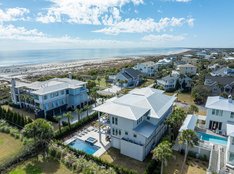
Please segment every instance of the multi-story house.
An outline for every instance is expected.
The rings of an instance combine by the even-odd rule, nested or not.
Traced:
[[[145,74],[149,76],[153,76],[156,71],[158,70],[158,66],[155,62],[151,61],[147,61],[149,62],[139,63],[133,68],[140,71]]]
[[[188,75],[193,76],[191,75],[196,75],[197,71],[197,67],[193,65],[189,64],[185,64],[183,65],[178,65],[177,69],[178,69],[181,74]]]
[[[157,85],[161,86],[165,91],[173,91],[180,87],[182,91],[183,90],[191,89],[192,79],[186,76],[187,75],[181,75],[179,72],[175,71],[171,71],[173,72],[169,75],[157,80]]]
[[[21,108],[28,108],[35,112],[37,117],[47,117],[52,116],[58,113],[60,113],[70,108],[82,107],[89,101],[89,97],[87,93],[86,82],[82,82],[77,80],[75,80],[68,78],[55,78],[47,81],[41,82],[26,83],[22,82],[12,79],[11,88],[11,94],[12,102],[17,105]]]
[[[121,86],[126,88],[130,88],[138,86],[142,81],[143,74],[139,71],[132,68],[125,68],[121,70],[116,76],[114,82],[119,86]]]
[[[233,101],[231,96],[227,99],[217,96],[213,96],[215,97],[208,97],[207,101],[205,106],[207,110],[206,123],[206,129],[212,130],[222,134],[225,135],[227,135],[227,124],[234,123],[234,101]]]
[[[234,101],[230,95],[227,99],[217,96],[214,97],[208,97],[206,104],[207,111],[206,122],[206,128],[228,137],[225,156],[226,156],[224,161],[226,161],[226,166],[233,168],[234,168]]]
[[[221,93],[232,94],[233,96],[234,92],[234,77],[228,76],[215,76],[207,75],[205,78],[204,85],[208,87],[211,91],[211,94],[215,96],[216,95],[220,95]]]
[[[107,134],[109,132],[111,139],[111,146],[116,148],[120,150],[120,153],[130,157],[138,160],[143,161],[149,153],[156,145],[168,127],[164,124],[165,120],[169,117],[173,110],[173,104],[176,99],[176,96],[168,96],[162,93],[163,91],[150,88],[143,88],[141,89],[135,89],[131,91],[127,94],[119,98],[113,98],[109,100],[103,104],[93,109],[99,113],[99,121],[100,125],[105,124],[108,128]]]

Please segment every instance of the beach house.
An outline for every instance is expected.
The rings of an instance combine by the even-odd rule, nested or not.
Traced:
[[[99,127],[103,125],[108,127],[105,133],[100,132],[100,136],[103,136],[103,134],[110,136],[111,142],[111,146],[120,150],[120,153],[130,157],[138,160],[143,161],[149,153],[156,145],[168,127],[164,124],[165,120],[169,117],[173,110],[173,104],[176,99],[176,96],[168,96],[163,93],[163,91],[151,88],[143,88],[141,89],[135,89],[131,91],[127,94],[119,98],[115,97],[107,101],[103,104],[93,109],[98,112],[99,118]]]
[[[158,66],[155,62],[151,61],[147,61],[149,62],[139,63],[138,62],[136,66],[134,66],[134,69],[138,70],[145,74],[149,76],[153,76],[156,71],[158,70]]]
[[[123,68],[116,76],[114,81],[116,85],[127,88],[132,88],[138,86],[142,81],[143,74],[138,70],[136,70],[132,68]]]
[[[28,83],[22,82],[12,79],[11,86],[11,97],[13,103],[21,108],[25,108],[30,109],[35,112],[37,117],[49,117],[67,110],[69,108],[83,107],[89,101],[89,97],[87,93],[88,91],[86,87],[86,82],[79,81],[77,80],[73,80],[69,74],[69,78],[55,78],[45,81],[41,82],[37,81],[32,83]]]
[[[197,71],[197,67],[191,64],[186,64],[182,65],[178,65],[177,69],[178,69],[181,74],[188,75],[193,76],[191,75],[196,75]]]

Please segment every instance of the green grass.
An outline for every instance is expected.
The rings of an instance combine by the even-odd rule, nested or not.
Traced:
[[[124,155],[120,154],[120,151],[114,148],[110,148],[108,151],[103,154],[100,158],[105,161],[111,163],[118,165],[125,168],[128,168],[135,171],[140,174],[144,173],[145,170],[147,166],[149,159],[146,159],[146,160],[142,162],[131,158]]]
[[[34,158],[23,163],[11,171],[10,172],[9,174],[53,174],[72,174],[72,172],[59,162],[52,159],[43,159],[40,155],[38,158]]]
[[[0,163],[2,163],[8,160],[14,156],[15,155],[16,155],[21,151],[23,147],[23,143],[19,140],[16,139],[8,134],[2,133],[0,133]]]

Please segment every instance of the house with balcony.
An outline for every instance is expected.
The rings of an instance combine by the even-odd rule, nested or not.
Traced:
[[[143,80],[143,74],[138,70],[132,69],[134,68],[123,68],[115,77],[114,83],[119,86],[126,88],[132,88],[137,86],[140,85],[140,84]]]
[[[189,90],[191,89],[192,79],[185,75],[181,75],[180,73],[176,71],[171,71],[173,72],[169,75],[157,80],[157,85],[161,87],[166,91],[174,91],[178,89],[179,87],[182,90]]]
[[[87,93],[88,91],[86,87],[86,82],[71,79],[71,74],[69,78],[54,78],[46,81],[40,82],[39,81],[31,83],[27,83],[19,81],[12,79],[11,86],[11,98],[13,103],[21,108],[27,108],[35,112],[36,117],[46,117],[44,118],[50,117],[67,110],[68,108],[72,108],[81,107],[89,102],[89,97]]]
[[[119,149],[121,154],[125,155],[140,161],[143,161],[150,152],[159,142],[162,136],[166,132],[167,127],[164,123],[166,119],[170,116],[173,110],[173,105],[176,98],[175,96],[168,96],[163,93],[163,91],[151,88],[143,88],[139,89],[135,89],[131,91],[127,94],[118,98],[116,97],[106,101],[105,103],[93,109],[98,112],[99,122],[99,127],[107,126],[106,133],[99,131],[100,137],[107,134],[110,138],[112,147]]]
[[[211,93],[213,96],[218,95],[222,94],[220,93],[225,93],[229,95],[231,94],[232,96],[234,93],[234,77],[230,76],[215,76],[207,75],[205,78],[204,85],[208,87],[211,91]]]
[[[181,75],[182,74],[190,76],[196,75],[197,71],[197,67],[191,64],[185,64],[183,65],[178,65],[177,68]]]
[[[137,63],[137,64],[135,67],[134,65],[134,69],[141,71],[142,73],[147,75],[149,76],[153,76],[158,69],[158,66],[155,62],[151,61],[147,61],[149,62]]]

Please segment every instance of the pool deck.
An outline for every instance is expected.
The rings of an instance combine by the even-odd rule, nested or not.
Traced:
[[[111,143],[108,141],[106,141],[105,136],[104,134],[101,134],[101,142],[99,139],[99,134],[98,129],[94,128],[91,126],[82,131],[78,131],[74,136],[64,142],[64,144],[68,145],[68,144],[77,139],[83,140],[84,142],[87,138],[91,137],[97,139],[97,141],[94,145],[98,146],[101,148],[99,149],[92,155],[98,157],[99,157],[104,153],[111,147]]]

